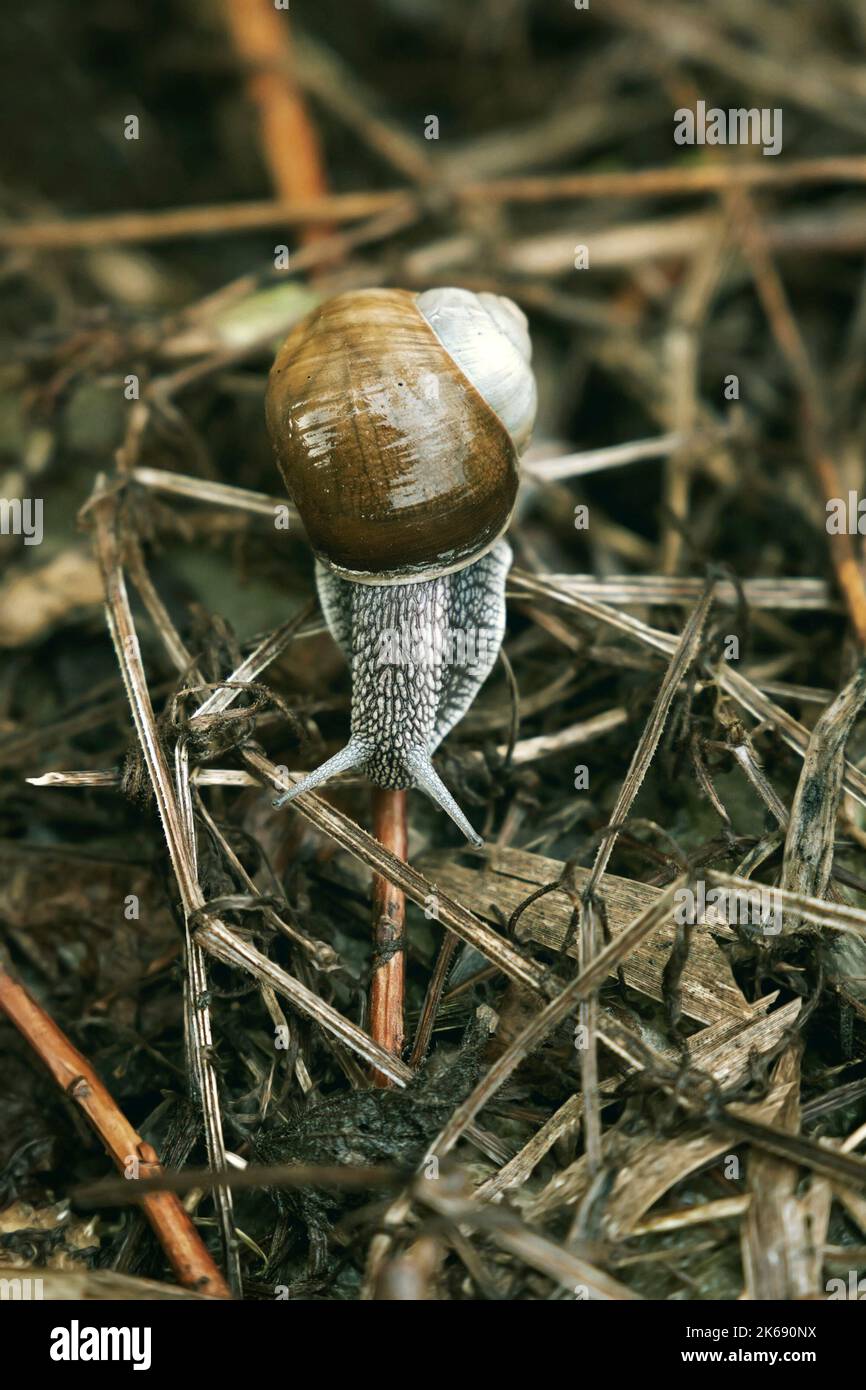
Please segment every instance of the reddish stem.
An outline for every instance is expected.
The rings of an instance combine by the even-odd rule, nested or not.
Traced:
[[[162,1172],[156,1152],[136,1133],[86,1058],[20,984],[0,966],[0,1006],[47,1067],[59,1087],[82,1110],[121,1172],[127,1173],[134,1161],[137,1176],[152,1177]],[[230,1298],[229,1289],[177,1195],[168,1191],[143,1194],[141,1204],[181,1285],[215,1297]]]
[[[401,1056],[404,1038],[405,942],[405,897],[403,892],[384,877],[374,873],[372,880],[373,942],[374,957],[369,1000],[369,1031],[374,1040],[395,1056]],[[407,792],[373,789],[373,835],[397,857],[405,861],[408,853]],[[381,1072],[373,1071],[373,1081],[377,1086],[386,1087],[392,1084]]]
[[[225,0],[225,12],[233,45],[244,70],[248,94],[258,110],[260,142],[276,195],[288,204],[318,199],[326,195],[327,185],[317,134],[296,79],[289,15],[276,9],[273,0]],[[328,233],[325,225],[306,225],[299,238],[306,243],[321,239]]]

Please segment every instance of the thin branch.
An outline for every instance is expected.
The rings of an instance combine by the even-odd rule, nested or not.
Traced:
[[[6,970],[0,966],[0,1007],[37,1053],[64,1094],[75,1103],[93,1127],[119,1170],[125,1174],[159,1177],[163,1174],[157,1155],[129,1123],[91,1065],[44,1010]],[[154,1192],[140,1198],[145,1213],[181,1285],[218,1298],[230,1298],[230,1290],[203,1243],[183,1205],[172,1192]],[[135,1185],[126,1181],[125,1188],[130,1197],[135,1191]]]
[[[381,1046],[399,1058],[402,1052],[404,1037],[404,1006],[406,943],[406,906],[404,892],[385,877],[375,872],[372,879],[372,925],[373,955],[369,997],[369,1027],[371,1035]],[[373,792],[373,834],[397,859],[406,860],[408,852],[407,792],[375,788]],[[388,1077],[374,1072],[374,1084],[381,1086],[389,1085]]]
[[[394,189],[372,193],[345,193],[301,201],[265,200],[69,219],[13,223],[0,228],[0,246],[41,250],[231,234],[272,227],[350,221],[401,208],[412,211],[416,202],[414,193]],[[697,195],[735,187],[786,187],[809,184],[866,182],[866,158],[858,156],[828,156],[776,165],[763,161],[683,167],[679,165],[650,170],[506,179],[466,184],[454,191],[456,199],[471,204],[565,200]]]
[[[276,8],[272,0],[223,0],[223,7],[232,41],[244,73],[249,96],[257,108],[262,151],[277,198],[289,203],[314,200],[325,195],[327,184],[316,131],[308,113],[296,79],[289,13]],[[302,240],[309,243],[320,239],[328,233],[323,225],[308,224],[302,230]]]

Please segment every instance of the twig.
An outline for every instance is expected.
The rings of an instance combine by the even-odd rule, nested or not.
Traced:
[[[287,203],[313,200],[325,195],[327,186],[316,133],[295,80],[289,13],[276,8],[272,0],[223,0],[229,29],[238,57],[244,69],[248,92],[258,111],[262,149],[276,195]],[[308,224],[302,230],[301,239],[308,243],[322,239],[328,233],[325,225]]]
[[[570,575],[550,573],[544,578],[561,589],[613,606],[651,606],[690,605],[699,599],[704,587],[704,581],[698,578],[651,575],[613,575],[602,578],[581,574]],[[826,582],[820,579],[798,578],[775,578],[771,579],[745,579],[740,586],[749,608],[775,611],[827,611],[838,607]],[[715,602],[735,607],[739,600],[738,588],[729,581],[719,580],[715,592]]]
[[[459,939],[454,933],[445,929],[433,971],[430,978],[416,1031],[409,1063],[414,1069],[420,1065],[427,1053],[442,993]]]
[[[833,863],[835,826],[841,798],[846,744],[866,699],[866,663],[862,663],[853,677],[829,708],[822,713],[812,732],[795,792],[785,843],[782,878],[782,886],[789,891],[811,897],[823,897],[829,887]]]
[[[540,963],[518,954],[509,942],[445,893],[439,892],[434,883],[408,864],[400,862],[353,821],[312,793],[293,801],[292,807],[362,862],[396,882],[411,900],[423,908],[434,894],[440,920],[511,979],[545,998],[552,992],[549,979]],[[409,1068],[394,1062],[364,1033],[260,953],[237,939],[220,923],[221,931],[214,933],[199,927],[202,940],[215,946],[215,954],[256,974],[266,966],[265,976],[299,1008],[339,1036],[374,1065],[382,1066],[385,1061],[397,1080],[412,1076]],[[866,911],[775,889],[781,907],[789,907],[816,924],[866,937]],[[287,790],[294,782],[253,746],[244,748],[243,757],[265,783],[278,790]],[[706,869],[707,886],[729,887],[735,892],[754,895],[754,882]],[[208,914],[207,924],[217,921]]]
[[[191,940],[189,916],[204,904],[195,869],[195,837],[192,822],[188,775],[182,751],[178,753],[178,784],[181,800],[176,800],[166,759],[159,741],[140,653],[137,634],[127,594],[116,531],[118,493],[107,490],[104,477],[98,477],[94,495],[84,511],[94,517],[96,549],[105,587],[107,620],[137,732],[156,797],[183,901],[186,938],[185,1016],[187,1048],[196,1099],[201,1108],[209,1161],[213,1167],[225,1168],[225,1151],[217,1081],[214,1065],[206,970],[199,944]],[[241,1278],[230,1191],[219,1186],[215,1194],[229,1283],[240,1292]],[[156,614],[158,625],[169,621],[157,599],[160,612]],[[178,638],[171,646],[179,657],[183,650]],[[145,588],[145,597],[157,597]]]
[[[406,949],[405,932],[406,903],[403,891],[380,874],[374,873],[372,880],[373,959],[369,996],[369,1030],[374,1040],[397,1057],[401,1055],[404,1038],[404,1002]],[[407,792],[374,788],[372,799],[374,836],[399,859],[406,860],[408,853]],[[389,1079],[378,1072],[373,1072],[374,1083],[379,1086],[390,1085]]]
[[[302,630],[316,611],[316,605],[311,602],[266,637],[227,678],[225,684],[217,687],[190,716],[191,725],[217,714],[224,713],[235,701],[241,692],[240,688],[244,683],[254,681],[287,647]]]
[[[710,443],[714,437],[710,432],[697,432],[692,436],[671,432],[657,437],[559,456],[533,457],[531,450],[522,461],[521,469],[524,474],[545,481],[551,481],[583,476],[652,459],[662,458],[684,445],[693,448],[702,443]]]
[[[703,596],[691,614],[675,647],[671,661],[636,749],[609,820],[610,828],[600,844],[584,900],[596,893],[605,872],[619,832],[617,827],[627,815],[644,779],[661,737],[672,702],[682,680],[697,656],[705,622],[712,602],[714,583],[710,582],[706,587]]]
[[[179,1194],[210,1188],[219,1183],[235,1190],[246,1191],[268,1188],[300,1189],[305,1188],[363,1189],[393,1184],[400,1175],[400,1168],[384,1165],[340,1165],[290,1164],[286,1165],[248,1165],[242,1168],[227,1168],[218,1172],[209,1169],[189,1168],[182,1171],[161,1171],[141,1180],[131,1195],[129,1184],[110,1179],[77,1187],[72,1194],[76,1203],[94,1205],[122,1205],[137,1199],[136,1193],[169,1192]]]
[[[466,1128],[508,1079],[519,1064],[544,1041],[546,1037],[572,1013],[581,1000],[588,998],[638,945],[669,916],[677,891],[688,883],[686,876],[681,876],[667,887],[657,900],[631,922],[629,926],[593,958],[592,962],[527,1024],[483,1076],[467,1099],[459,1105],[428,1150],[429,1155],[442,1158],[453,1148]]]
[[[617,707],[553,733],[517,741],[512,751],[511,766],[524,766],[606,734],[626,723],[628,717],[625,709]],[[116,787],[122,783],[121,773],[104,770],[62,772],[52,771],[25,779],[31,786],[73,786]],[[226,786],[243,787],[260,785],[260,778],[239,769],[195,767],[189,775],[195,786]],[[190,723],[228,708],[239,693],[242,682],[235,673],[216,689],[217,702],[212,711],[207,700],[190,718]],[[484,755],[480,750],[470,749],[460,755],[461,761],[468,766],[485,767]],[[346,773],[333,779],[333,786],[360,785],[364,777]],[[258,662],[262,647],[248,657],[245,666]],[[497,755],[504,758],[510,748],[506,743],[496,746]],[[290,776],[300,778],[306,774],[290,770]],[[304,624],[299,635],[310,635]],[[316,625],[316,632],[324,631],[324,625]],[[235,688],[226,689],[230,680]]]
[[[303,534],[303,528],[298,514],[285,497],[272,496],[231,485],[148,467],[136,467],[131,472],[132,479],[154,490],[190,498],[203,504],[234,508],[265,516],[273,522],[280,509],[285,509],[289,523],[289,530]]]
[[[584,1142],[588,1166],[593,1175],[600,1170],[602,1159],[600,1102],[598,1084],[597,1030],[599,1007],[597,990],[579,1003],[578,1010],[578,1028],[583,1031],[575,1036],[581,1045],[579,1049],[583,1098]],[[600,905],[592,895],[581,903],[578,920],[579,972],[585,971],[596,957],[601,939]]]
[[[650,649],[669,655],[675,650],[676,638],[611,607],[598,603],[578,592],[570,592],[547,577],[535,576],[513,568],[508,579],[512,592],[533,597],[545,597],[601,622],[641,643]],[[715,673],[715,678],[720,687],[760,722],[766,721],[775,727],[784,741],[800,756],[804,757],[809,741],[809,732],[805,727],[767,697],[758,686],[735,670],[727,663],[721,662]],[[846,790],[862,804],[866,805],[866,776],[847,759],[844,765],[844,785]]]
[[[160,1177],[162,1172],[156,1152],[131,1126],[86,1058],[78,1051],[64,1033],[16,980],[0,965],[0,1007],[39,1056],[64,1094],[78,1106],[99,1136],[118,1169],[125,1174]],[[183,1205],[173,1193],[166,1191],[141,1196],[142,1207],[181,1285],[218,1298],[231,1298],[229,1288],[205,1247]],[[135,1189],[127,1185],[128,1193]]]
[[[0,227],[0,246],[40,249],[80,247],[228,234],[284,225],[324,224],[361,219],[401,207],[414,208],[416,195],[397,188],[380,192],[337,194],[304,201],[267,200],[39,222],[21,222]],[[776,166],[764,161],[684,167],[679,164],[662,169],[497,180],[467,184],[453,191],[457,199],[471,204],[627,197],[696,195],[734,187],[788,187],[796,184],[866,182],[866,158],[858,156],[828,156]]]
[[[704,626],[712,600],[714,584],[710,581],[684,628],[623,782],[610,818],[610,828],[601,841],[588,883],[575,906],[579,931],[579,963],[581,980],[590,972],[596,960],[600,931],[598,891],[616,841],[619,825],[627,815],[653,758],[666,723],[671,704],[682,680],[697,656]],[[580,1058],[584,1103],[585,1137],[588,1164],[593,1173],[601,1166],[601,1128],[598,1086],[597,1053],[597,989],[579,996]]]
[[[386,877],[423,909],[429,902],[431,895],[435,898],[439,919],[459,937],[479,951],[511,979],[543,996],[547,996],[551,988],[544,969],[539,963],[520,954],[509,941],[466,910],[460,903],[437,891],[435,885],[411,865],[400,860],[353,821],[314,793],[307,793],[291,803],[292,810],[298,812],[364,863]],[[244,760],[270,785],[280,791],[287,790],[294,782],[251,744],[242,749]],[[409,1070],[401,1066],[398,1077]]]
[[[611,313],[594,301],[574,300],[550,288],[550,279],[564,276],[574,261],[574,216],[564,227],[509,239],[499,250],[499,269],[518,279],[514,285],[515,296],[528,308],[563,319],[565,323],[613,327]],[[686,261],[717,235],[718,213],[716,209],[692,213],[669,214],[635,221],[621,218],[611,224],[594,227],[591,236],[592,265],[597,270],[628,270]],[[766,239],[772,251],[787,255],[808,254],[848,255],[861,250],[866,242],[866,209],[859,199],[844,206],[788,208],[767,216]],[[463,283],[473,288],[488,288],[475,268],[484,249],[477,241],[465,234],[461,239],[451,238],[409,253],[405,259],[404,281],[428,283],[434,274],[440,279],[445,271],[459,271]]]
[[[481,1206],[473,1201],[471,1193],[451,1193],[447,1183],[417,1181],[414,1192],[421,1202],[460,1225],[480,1228],[491,1241],[555,1282],[564,1285],[573,1293],[581,1289],[583,1296],[596,1300],[634,1301],[642,1297],[592,1263],[537,1232],[520,1220],[514,1213],[491,1206]]]

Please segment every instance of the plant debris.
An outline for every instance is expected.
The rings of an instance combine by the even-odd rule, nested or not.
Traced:
[[[375,0],[353,27],[336,0],[282,12],[269,1],[164,7],[157,33],[144,10],[80,9],[34,0],[26,26],[4,17],[4,89],[16,104],[20,149],[4,148],[0,400],[0,1269],[42,1280],[47,1297],[69,1299],[804,1300],[866,1275],[866,619],[863,384],[866,371],[866,91],[852,54],[865,35],[856,5],[617,0],[597,6]],[[504,657],[436,757],[437,771],[486,841],[479,852],[419,793],[372,808],[365,778],[348,774],[278,811],[272,801],[347,742],[350,676],[316,606],[310,545],[280,483],[264,428],[264,382],[277,345],[311,308],[344,289],[450,285],[512,297],[528,314],[541,405],[513,520]],[[675,115],[702,102],[705,119],[778,112],[778,150],[724,147],[677,142]]]

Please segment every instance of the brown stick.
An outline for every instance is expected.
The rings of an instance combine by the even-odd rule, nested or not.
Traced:
[[[307,202],[324,196],[328,191],[317,135],[294,77],[294,61],[288,14],[277,10],[271,0],[225,0],[225,15],[234,47],[245,72],[248,94],[258,109],[260,138],[263,153],[276,195],[287,203]],[[302,229],[301,240],[310,243],[327,235],[327,226],[311,224]]]
[[[415,1036],[409,1063],[413,1070],[420,1066],[426,1056],[448,973],[459,939],[456,935],[446,929],[443,935],[433,972],[430,978]]]
[[[396,1057],[401,1055],[404,1038],[405,940],[405,894],[381,874],[374,874],[372,880],[373,934],[373,964],[369,1001],[369,1031],[374,1040]],[[372,800],[374,836],[399,859],[406,861],[408,852],[407,792],[374,788]],[[377,1070],[372,1073],[375,1086],[386,1087],[392,1084],[389,1078]]]
[[[0,966],[0,1007],[37,1053],[63,1092],[80,1107],[120,1171],[126,1173],[133,1162],[136,1166],[136,1176],[153,1177],[163,1173],[156,1152],[131,1126],[88,1061],[22,986]],[[143,1195],[140,1202],[181,1286],[221,1298],[230,1298],[230,1290],[175,1193],[166,1191]]]
[[[129,212],[90,217],[0,225],[0,246],[34,249],[92,246],[111,243],[150,242],[181,237],[225,234],[285,225],[351,221],[418,204],[414,190],[400,188],[371,192],[354,192],[301,200],[277,199],[168,209],[152,212]],[[531,177],[473,182],[454,189],[455,199],[465,202],[540,202],[561,200],[696,195],[736,187],[781,187],[830,182],[866,183],[866,157],[843,156],[794,161],[778,167],[762,161],[701,166]]]

